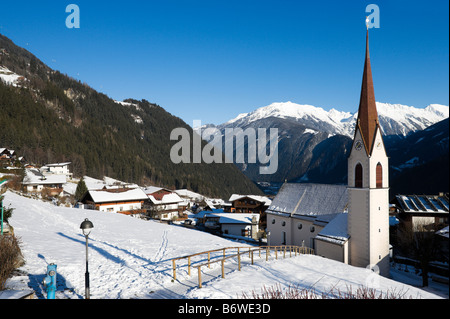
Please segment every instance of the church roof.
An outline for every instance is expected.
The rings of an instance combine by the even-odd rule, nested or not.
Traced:
[[[358,115],[357,126],[362,136],[367,154],[372,152],[376,130],[379,125],[376,104],[373,81],[371,67],[369,49],[369,33],[367,30],[366,41],[366,50],[365,63],[363,77]]]
[[[331,220],[335,214],[344,212],[347,208],[348,200],[347,187],[343,185],[311,184],[295,183],[285,183],[280,190],[266,211],[267,213],[278,214],[287,214],[291,216],[296,216],[325,217],[329,216]]]

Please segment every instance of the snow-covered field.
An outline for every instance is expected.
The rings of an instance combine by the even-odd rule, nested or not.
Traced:
[[[88,218],[95,224],[89,239],[89,266],[91,299],[145,299],[158,298],[180,299],[197,298],[225,299],[241,297],[243,292],[251,295],[252,290],[260,294],[262,286],[270,287],[279,284],[283,287],[294,285],[302,288],[313,287],[316,292],[327,292],[333,287],[346,291],[348,287],[371,286],[385,292],[399,292],[406,297],[427,299],[444,297],[448,299],[448,285],[446,295],[436,289],[437,295],[424,290],[373,274],[366,270],[315,256],[303,256],[275,260],[273,255],[266,263],[265,258],[256,258],[253,267],[248,257],[243,257],[241,271],[237,270],[236,259],[227,263],[225,280],[220,278],[220,262],[210,268],[203,267],[203,288],[197,288],[196,268],[192,270],[192,277],[187,276],[187,268],[181,264],[177,270],[177,281],[172,280],[172,258],[220,248],[247,245],[183,227],[142,220],[118,214],[111,214],[85,210],[58,207],[36,200],[25,198],[9,191],[5,195],[5,205],[15,208],[10,223],[14,228],[15,234],[22,239],[22,250],[27,263],[20,269],[24,275],[14,277],[8,281],[8,288],[19,290],[33,288],[39,298],[45,298],[45,291],[41,283],[49,263],[57,264],[57,298],[84,299],[85,257],[85,240],[79,228],[84,218]]]

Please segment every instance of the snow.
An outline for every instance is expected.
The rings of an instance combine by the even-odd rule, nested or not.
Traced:
[[[8,279],[7,287],[12,290],[34,290],[39,298],[44,299],[46,295],[41,283],[48,264],[53,263],[57,264],[57,298],[84,299],[85,257],[85,240],[79,228],[82,221],[87,217],[93,222],[94,228],[89,238],[89,266],[91,299],[137,299],[235,298],[240,297],[244,291],[249,295],[253,289],[259,293],[261,288],[279,284],[283,287],[298,285],[302,287],[313,287],[317,291],[329,291],[333,286],[342,289],[375,283],[374,287],[386,291],[400,291],[414,298],[433,299],[441,296],[402,283],[378,276],[363,269],[315,256],[303,256],[276,260],[272,255],[266,263],[265,258],[256,258],[255,264],[251,265],[248,257],[243,256],[241,272],[237,270],[237,261],[232,258],[226,264],[226,279],[220,278],[220,263],[213,264],[210,269],[203,267],[203,288],[198,288],[196,276],[188,277],[186,267],[180,263],[177,269],[177,281],[172,281],[172,258],[227,247],[248,247],[248,245],[195,230],[143,220],[119,214],[109,214],[96,211],[59,207],[37,200],[29,199],[8,191],[5,195],[5,205],[15,208],[10,223],[21,242],[26,264],[18,270],[26,274]],[[447,291],[443,298],[448,298],[448,286],[444,286]]]
[[[18,85],[18,81],[21,76],[14,73],[7,68],[3,66],[0,66],[0,81],[3,81],[5,84],[17,87]]]
[[[332,135],[339,134],[353,137],[354,130],[357,113],[342,112],[335,109],[328,111],[320,107],[299,104],[290,102],[276,102],[264,107],[261,107],[252,112],[238,115],[237,117],[221,125],[220,127],[238,126],[243,127],[255,121],[272,117],[285,119],[290,118],[305,124],[312,125],[320,131],[326,131]],[[420,108],[405,105],[377,102],[376,104],[382,129],[387,131],[391,134],[408,135],[411,131],[422,130],[432,125],[449,117],[449,107],[444,105],[436,104],[431,104],[424,108]],[[309,129],[306,133],[313,133]]]

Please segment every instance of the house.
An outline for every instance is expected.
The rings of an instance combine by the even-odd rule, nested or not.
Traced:
[[[12,163],[16,158],[16,153],[14,150],[10,150],[6,148],[0,148],[0,161],[2,164],[2,166],[6,166],[5,167],[12,164]]]
[[[152,218],[168,221],[179,217],[187,207],[187,202],[181,198],[178,194],[168,189],[157,187],[151,186],[143,189],[144,193],[149,197],[145,204],[145,208],[148,212]]]
[[[40,172],[45,175],[65,175],[68,179],[72,179],[73,175],[70,171],[69,168],[70,162],[66,162],[64,163],[60,163],[48,164],[44,166],[41,167]]]
[[[231,204],[231,211],[235,213],[256,213],[260,215],[260,225],[259,225],[261,229],[265,229],[267,225],[266,213],[266,209],[269,207],[272,202],[268,197],[255,195],[244,195],[232,194],[229,200]]]
[[[407,229],[415,229],[416,224],[448,225],[449,217],[449,199],[448,194],[442,194],[436,195],[396,195],[395,197],[391,202],[395,209],[394,213],[401,225]]]
[[[134,215],[138,214],[142,215],[146,212],[143,208],[144,202],[149,199],[146,194],[139,188],[122,188],[120,189],[111,189],[89,190],[85,193],[80,202],[84,204],[86,208],[105,212],[120,213],[128,215]]]
[[[205,220],[204,227],[214,230],[220,230],[224,236],[233,237],[242,237],[257,240],[259,233],[259,226],[258,228],[260,214],[254,213],[243,213],[239,214],[229,213],[210,213],[204,215],[206,222]]]
[[[67,183],[66,175],[50,175],[44,176],[39,170],[31,168],[27,168],[25,171],[25,176],[22,183],[24,190],[30,193],[39,193],[46,192],[50,196],[59,196],[63,191],[63,185]]]

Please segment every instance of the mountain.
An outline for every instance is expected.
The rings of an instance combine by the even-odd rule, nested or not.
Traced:
[[[239,128],[243,130],[250,128],[279,128],[278,169],[276,173],[271,175],[265,175],[259,174],[260,163],[250,164],[236,164],[250,179],[260,182],[280,183],[285,181],[302,182],[333,183],[344,184],[347,179],[347,155],[352,142],[357,114],[339,111],[334,109],[327,111],[321,108],[309,105],[302,105],[289,102],[284,103],[275,103],[246,114],[241,114],[234,119],[218,126],[208,125],[201,128],[195,128],[197,132],[207,128],[216,130],[215,136],[222,136],[222,146],[226,144],[226,140],[230,138],[225,135],[225,130]],[[402,170],[402,164],[412,158],[403,159],[404,149],[398,149],[402,144],[405,148],[414,141],[409,136],[425,130],[432,125],[449,118],[449,107],[444,105],[432,104],[423,109],[397,104],[377,103],[380,124],[383,132],[387,151],[397,168]],[[428,153],[431,154],[435,144],[423,142],[424,146],[428,145]],[[419,151],[423,144],[419,144],[417,148],[411,147],[411,152]],[[213,143],[221,140],[217,138],[206,139]],[[441,133],[448,137],[448,131]],[[235,145],[236,149],[241,145]]]
[[[85,84],[50,68],[29,52],[17,46],[9,39],[0,34],[0,146],[15,150],[30,162],[37,164],[44,164],[52,162],[72,162],[72,170],[76,176],[88,175],[98,179],[107,176],[124,181],[147,185],[164,186],[170,188],[186,188],[210,196],[228,198],[233,193],[261,194],[260,189],[232,164],[174,164],[170,159],[170,149],[177,142],[169,140],[172,130],[176,128],[186,128],[192,137],[193,130],[180,119],[166,112],[162,107],[144,100],[129,99],[122,102],[115,101]]]
[[[251,113],[241,114],[235,118],[217,127],[220,129],[227,127],[244,127],[254,122],[269,118],[289,119],[303,125],[308,128],[317,131],[328,133],[332,135],[341,135],[353,137],[357,113],[342,112],[334,109],[327,111],[322,108],[309,105],[302,105],[290,102],[284,103],[274,103],[268,106],[259,108]],[[377,107],[381,127],[385,136],[390,135],[398,135],[405,136],[412,132],[425,129],[431,125],[449,117],[449,107],[437,104],[432,104],[423,109],[397,104],[390,104],[377,102]]]

